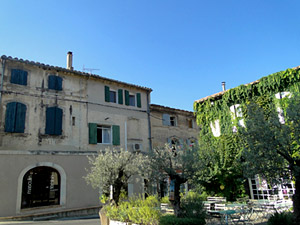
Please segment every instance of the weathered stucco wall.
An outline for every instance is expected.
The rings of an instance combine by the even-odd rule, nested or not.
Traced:
[[[87,155],[96,154],[98,150],[108,147],[126,148],[130,151],[133,150],[133,144],[139,143],[142,151],[149,151],[149,142],[147,104],[147,95],[151,90],[119,82],[110,82],[90,76],[81,76],[73,72],[46,66],[12,60],[6,60],[3,81],[3,91],[0,104],[0,174],[0,197],[1,201],[0,208],[0,216],[11,216],[76,208],[81,208],[99,205],[98,190],[93,190],[82,177],[86,175],[86,170],[88,166]],[[22,189],[20,182],[25,172],[32,168],[44,165],[55,168],[60,168],[62,174],[65,174],[65,185],[64,198],[59,205],[27,209],[20,209]],[[110,144],[89,144],[89,123],[94,123],[111,126],[117,124],[120,128],[120,145],[114,146]],[[5,132],[6,107],[8,102],[18,102],[26,104],[25,133],[17,133]],[[135,106],[115,103],[105,101],[105,86],[109,86],[113,90],[126,90],[135,95],[139,92],[141,99],[141,107],[137,107],[137,99]],[[62,135],[45,135],[46,119],[46,107],[58,106],[62,111]],[[27,86],[10,83],[11,69],[19,69],[28,71]],[[62,78],[62,91],[51,90],[48,87],[48,75],[57,75]],[[143,193],[142,179],[134,179],[132,185],[132,192],[137,193]],[[2,75],[2,64],[0,64],[0,72]]]
[[[195,122],[195,118],[192,112],[185,111],[156,105],[151,105],[151,121],[152,139],[152,143],[154,148],[161,147],[165,146],[172,137],[179,139],[177,140],[182,140],[183,143],[187,143],[187,139],[192,139],[197,140],[199,133],[199,128]],[[163,114],[168,114],[176,118],[176,126],[168,126],[163,124]],[[192,120],[192,128],[189,127],[190,120]]]

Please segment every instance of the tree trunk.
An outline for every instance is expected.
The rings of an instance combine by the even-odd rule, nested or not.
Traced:
[[[178,179],[174,179],[174,201],[173,199],[172,203],[174,210],[174,214],[177,216],[175,217],[180,217],[182,213],[181,211],[180,200],[180,187],[181,183]]]
[[[117,206],[119,202],[119,196],[120,198],[121,191],[123,184],[122,179],[123,175],[123,171],[121,171],[123,170],[119,171],[118,177],[115,181],[113,187],[114,188],[113,193],[113,199],[115,202]]]
[[[295,189],[296,187],[295,194],[293,196],[293,205],[295,221],[296,223],[294,224],[300,224],[300,175],[296,175],[295,178],[295,184],[296,182]]]

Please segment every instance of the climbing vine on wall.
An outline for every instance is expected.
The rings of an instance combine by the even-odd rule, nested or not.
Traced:
[[[200,151],[200,158],[202,155],[207,163],[206,168],[199,173],[199,178],[201,185],[205,187],[207,192],[212,193],[218,193],[230,199],[245,194],[244,188],[245,180],[241,166],[241,152],[242,150],[239,136],[239,132],[233,132],[233,126],[238,129],[240,121],[244,118],[247,118],[247,105],[254,102],[264,109],[267,116],[270,111],[276,110],[279,105],[283,109],[287,107],[287,101],[284,99],[276,99],[275,94],[281,92],[287,91],[292,93],[300,91],[300,70],[288,69],[287,70],[272,74],[268,76],[264,77],[259,80],[246,85],[241,85],[235,88],[227,90],[221,95],[206,99],[205,101],[194,103],[194,110],[196,115],[197,123],[201,128],[199,137]],[[212,134],[210,124],[218,119],[221,131],[221,136],[215,138]],[[242,112],[242,117],[236,114],[233,117],[230,107],[239,103],[239,107]]]
[[[294,92],[299,92],[300,88],[300,70],[289,69],[279,72],[269,75],[249,84],[239,86],[225,91],[223,95],[215,98],[209,98],[202,102],[194,102],[194,109],[196,116],[197,120],[197,124],[202,128],[202,130],[207,132],[209,130],[210,122],[214,121],[219,118],[221,124],[225,124],[229,125],[228,120],[230,120],[230,112],[229,107],[235,104],[240,104],[242,108],[244,117],[246,116],[245,105],[249,103],[250,100],[255,102],[265,109],[267,109],[273,103],[275,103],[274,95],[279,92],[287,91]],[[223,130],[225,129],[225,125],[221,125]]]

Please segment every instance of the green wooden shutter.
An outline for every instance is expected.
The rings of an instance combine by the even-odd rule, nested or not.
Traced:
[[[113,145],[120,145],[120,127],[116,125],[114,125],[112,126],[113,136]]]
[[[48,78],[48,89],[50,89],[55,90],[56,88],[56,76],[54,75],[50,75]]]
[[[118,89],[118,102],[119,104],[123,104],[123,90],[122,89]]]
[[[25,104],[19,103],[17,103],[16,106],[16,114],[15,127],[15,131],[13,132],[20,133],[24,133],[25,127],[26,111],[27,108]]]
[[[16,107],[17,103],[15,102],[11,102],[6,105],[6,110],[5,127],[5,132],[13,132],[15,131],[15,127],[16,111]]]
[[[56,111],[55,107],[48,107],[46,110],[46,123],[45,134],[49,134],[51,135],[55,134],[55,111]]]
[[[62,80],[64,79],[60,78],[62,77],[56,76],[56,83],[55,87],[56,85],[56,90],[61,91],[62,89]]]
[[[93,123],[90,123],[88,124],[89,128],[89,144],[97,144],[97,124]]]
[[[139,93],[136,94],[137,100],[137,107],[140,108],[141,108],[141,94]]]
[[[125,105],[127,105],[128,107],[129,103],[129,91],[125,90]]]
[[[105,102],[110,102],[110,88],[107,86],[105,86]]]
[[[54,134],[57,135],[61,135],[62,133],[62,122],[63,110],[57,107],[55,107],[55,114],[54,129]]]

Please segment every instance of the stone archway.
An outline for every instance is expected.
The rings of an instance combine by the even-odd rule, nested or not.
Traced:
[[[66,174],[62,167],[56,164],[48,162],[41,162],[29,166],[22,170],[19,176],[18,181],[17,199],[16,206],[16,213],[20,213],[22,209],[26,209],[30,208],[34,209],[36,207],[42,206],[61,205],[61,206],[65,205],[66,199]],[[37,183],[39,187],[34,189],[33,188]],[[36,196],[27,196],[33,194]],[[28,187],[24,187],[25,184]],[[43,192],[40,195],[39,192]]]
[[[22,185],[22,192],[21,209],[26,208],[31,208],[45,206],[55,205],[59,205],[60,201],[60,176],[59,172],[55,169],[51,167],[40,166],[31,169],[24,175]]]

